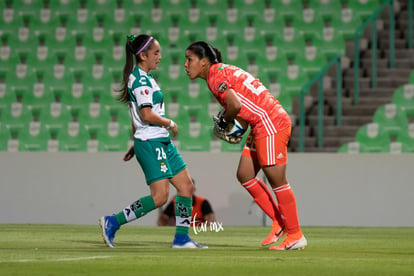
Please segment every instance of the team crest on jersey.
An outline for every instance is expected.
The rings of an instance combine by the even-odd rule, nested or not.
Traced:
[[[217,90],[220,92],[225,92],[228,88],[227,84],[225,82],[221,82],[218,86]]]
[[[146,96],[150,95],[149,94],[149,90],[148,89],[145,89],[141,90],[141,95]]]
[[[165,162],[161,162],[160,165],[160,170],[161,172],[165,173],[169,170],[168,169],[166,165]]]

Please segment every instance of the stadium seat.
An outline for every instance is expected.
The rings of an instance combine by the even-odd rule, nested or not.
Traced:
[[[325,25],[323,29],[321,29],[319,35],[313,38],[313,44],[318,47],[320,52],[324,54],[328,59],[336,55],[345,55],[345,41],[342,35],[339,30],[332,26],[331,20],[325,20]]]
[[[115,121],[111,121],[103,128],[97,133],[98,147],[98,151],[102,152],[113,151],[127,151],[128,147],[131,140],[131,136],[130,131],[122,127],[122,125]]]
[[[86,128],[89,132],[93,130],[96,134],[102,129],[104,129],[107,124],[111,120],[109,111],[107,107],[103,105],[98,102],[91,102],[89,103],[84,103],[83,105],[76,114],[77,116],[77,120],[81,126]]]
[[[414,70],[412,71],[411,72],[409,78],[409,84],[414,84]]]
[[[300,95],[300,92],[302,88],[309,80],[308,74],[298,65],[294,63],[290,63],[286,69],[287,74],[281,74],[281,75],[277,77],[277,82],[280,83],[284,90],[284,91],[290,95],[290,97],[296,97]]]
[[[87,152],[88,147],[89,134],[85,128],[80,126],[79,122],[68,122],[64,129],[58,132],[57,136],[59,143],[59,151],[62,152],[70,151],[74,151]]]
[[[302,53],[299,54],[295,59],[295,63],[302,67],[304,71],[308,74],[309,78],[310,78],[319,72],[327,62],[326,56],[320,52],[320,48],[316,47],[317,46],[312,45],[312,41],[310,39],[306,41],[306,45]]]
[[[19,137],[18,135],[19,143],[19,151],[40,151],[44,152],[48,151],[48,142],[51,136],[48,130],[39,122],[32,122],[29,128],[26,128],[19,132]]]
[[[19,143],[18,136],[19,130],[7,127],[5,124],[0,124],[0,151],[17,152],[19,149]]]
[[[70,111],[70,107],[66,105],[62,104],[58,102],[50,102],[48,107],[41,111],[39,115],[39,121],[45,124],[46,128],[51,131],[58,132],[64,128],[68,122],[72,121],[72,114]]]
[[[272,4],[275,8],[277,13],[281,16],[285,18],[290,17],[290,18],[301,12],[303,8],[301,0],[288,0],[284,1],[276,0],[272,0]]]
[[[360,151],[361,144],[358,142],[351,142],[341,145],[339,149],[338,148],[338,153],[345,153],[354,154],[358,154],[362,151]]]
[[[364,0],[357,0],[353,1],[347,1],[349,8],[353,10],[357,16],[359,16],[361,19],[363,21],[369,17],[379,6],[382,0],[372,0],[368,1]]]
[[[180,143],[180,151],[209,151],[209,146],[210,140],[209,135],[211,127],[210,119],[206,111],[201,108],[197,106],[187,106],[182,114],[180,114],[179,121],[181,130],[177,137]]]
[[[10,36],[8,33],[2,32],[0,34],[1,45],[0,46],[0,60],[3,62],[9,61],[12,49],[12,48],[9,43]]]
[[[8,151],[8,142],[11,138],[11,134],[9,129],[7,128],[5,123],[1,121],[1,116],[0,118],[0,152],[3,151]]]
[[[300,30],[301,33],[306,37],[318,35],[318,30],[322,29],[324,25],[322,14],[319,13],[319,10],[310,8],[305,8],[299,12],[292,17],[292,26],[296,29]]]
[[[2,19],[2,26],[4,26],[4,29],[9,29],[13,28],[14,24],[16,21],[16,17],[18,17],[17,13],[17,9],[16,5],[13,1],[9,0],[8,1],[4,1],[2,5],[3,6],[1,10],[3,15],[1,21]]]
[[[401,152],[404,153],[414,153],[414,123],[411,123],[406,129],[402,129],[397,135],[397,137],[396,141],[400,143],[401,143]]]
[[[386,153],[390,151],[390,140],[388,135],[383,128],[379,124],[375,123],[370,123],[364,125],[359,128],[357,132],[355,137],[355,141],[360,143],[360,153]]]
[[[287,58],[291,58],[301,53],[303,50],[305,46],[305,39],[302,33],[297,29],[292,26],[292,21],[287,21],[286,24],[287,24],[283,29],[283,35],[275,40],[275,44],[279,49],[283,49],[283,50],[286,54]]]
[[[407,84],[396,89],[393,94],[392,101],[392,102],[405,111],[406,115],[409,117],[414,117],[414,83],[412,84]]]
[[[20,102],[14,102],[10,103],[10,109],[7,108],[2,116],[2,120],[5,125],[10,129],[15,130],[17,131],[28,127],[28,124],[32,118],[33,117],[32,112],[28,106],[24,105]]]
[[[322,18],[334,18],[339,16],[340,15],[341,5],[341,1],[335,0],[309,0],[309,8],[314,10],[318,12],[318,16]]]
[[[399,132],[403,129],[407,129],[408,125],[408,120],[405,111],[400,108],[395,104],[387,104],[382,106],[378,107],[374,114],[373,122],[379,124],[384,131],[386,132],[389,137],[396,137]]]
[[[342,36],[345,40],[350,40],[354,39],[357,28],[362,25],[362,21],[360,17],[356,15],[356,14],[353,10],[348,7],[348,3],[345,1],[341,3],[342,7],[340,14],[338,17],[331,17],[330,20],[333,28],[337,29]]]

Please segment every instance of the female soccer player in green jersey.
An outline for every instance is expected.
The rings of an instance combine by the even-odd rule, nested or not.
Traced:
[[[170,182],[176,189],[177,193],[175,204],[176,224],[176,233],[172,244],[172,248],[207,248],[191,240],[188,233],[191,221],[193,185],[187,166],[175,146],[171,141],[169,131],[175,136],[178,131],[177,125],[171,120],[165,117],[165,108],[161,89],[149,72],[156,69],[161,59],[161,48],[159,42],[151,36],[141,34],[137,36],[131,35],[127,37],[126,48],[126,61],[123,73],[123,85],[119,100],[128,104],[132,120],[132,125],[134,144],[124,156],[124,161],[128,161],[135,155],[145,175],[146,182],[150,189],[151,194],[140,198],[115,215],[101,217],[100,221],[104,242],[110,247],[114,247],[114,239],[116,231],[124,224],[139,218],[151,211],[164,205],[168,201],[169,187]]]

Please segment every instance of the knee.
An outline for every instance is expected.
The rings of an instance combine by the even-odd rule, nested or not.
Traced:
[[[249,181],[255,178],[257,176],[253,175],[252,175],[242,171],[243,170],[238,170],[236,176],[238,180],[240,183],[244,183]]]
[[[168,191],[156,191],[152,196],[155,204],[157,208],[161,207],[162,206],[167,202],[169,194]]]

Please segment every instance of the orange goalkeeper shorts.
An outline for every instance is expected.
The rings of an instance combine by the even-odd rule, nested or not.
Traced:
[[[250,131],[249,135],[243,148],[242,155],[253,159],[257,159],[261,167],[266,166],[282,165],[287,164],[287,147],[291,134],[291,129],[292,128],[288,127],[271,136],[268,136],[255,140]]]

